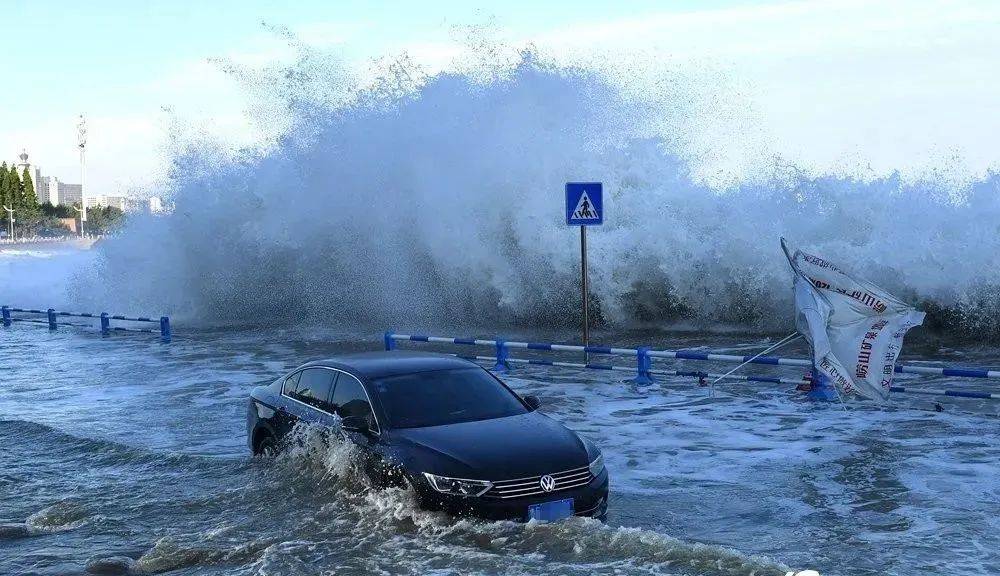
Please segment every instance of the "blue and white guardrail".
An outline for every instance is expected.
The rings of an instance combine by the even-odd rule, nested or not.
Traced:
[[[98,319],[102,336],[107,336],[114,332],[127,332],[159,334],[162,342],[169,343],[172,337],[169,317],[163,316],[156,318],[139,316],[135,317],[130,317],[122,315],[111,315],[105,312],[97,314],[91,313],[58,311],[50,308],[46,310],[5,306],[0,306],[3,327],[10,327],[15,322],[47,325],[50,330],[55,330],[60,326],[83,327],[92,327],[93,323],[68,322],[59,320],[64,317]],[[120,321],[133,323],[159,324],[158,329],[139,328],[132,326],[112,326],[110,321]],[[46,319],[18,316],[13,314],[30,315],[44,315]]]
[[[697,377],[702,384],[707,379],[717,379],[790,384],[799,384],[810,381],[808,377],[794,378],[725,374],[677,370],[670,371],[654,369],[652,363],[653,359],[668,359],[731,363],[741,363],[812,368],[812,362],[806,358],[796,358],[708,353],[694,350],[654,350],[647,347],[631,348],[577,345],[452,337],[446,337],[385,332],[383,338],[386,351],[394,349],[399,341],[421,342],[489,347],[495,348],[496,356],[459,356],[468,359],[494,363],[494,371],[503,372],[509,369],[510,364],[528,364],[587,369],[635,372],[634,382],[641,384],[653,383],[653,375]],[[536,359],[514,358],[510,356],[511,349],[542,351],[577,352],[635,357],[636,367],[616,366],[609,364],[564,362]],[[933,367],[896,364],[895,373],[986,379],[1000,379],[1000,370],[995,370],[961,367]],[[1000,399],[1000,393],[958,390],[913,388],[894,386],[890,390],[894,392],[983,399]]]

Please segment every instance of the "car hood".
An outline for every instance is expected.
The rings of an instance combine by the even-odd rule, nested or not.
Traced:
[[[416,471],[469,479],[505,480],[547,474],[588,465],[587,450],[578,436],[561,424],[537,412],[531,412],[517,416],[423,428],[399,429],[393,431],[394,442],[408,454],[408,459]]]

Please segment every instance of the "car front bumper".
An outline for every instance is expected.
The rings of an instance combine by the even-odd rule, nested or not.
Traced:
[[[528,497],[505,499],[490,497],[461,497],[442,494],[423,482],[414,483],[422,507],[431,510],[439,510],[459,516],[472,516],[489,520],[505,520],[528,521],[528,507],[535,504],[573,498],[574,504],[574,515],[603,519],[606,513],[609,490],[609,478],[606,468],[588,484],[577,488],[556,491]]]

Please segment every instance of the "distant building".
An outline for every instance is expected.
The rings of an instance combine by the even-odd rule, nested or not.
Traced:
[[[19,176],[23,177],[24,171],[27,170],[31,178],[36,191],[36,195],[40,202],[44,202],[46,197],[46,196],[39,191],[39,184],[42,179],[41,173],[38,167],[33,168],[29,162],[29,157],[25,149],[19,156],[20,161],[17,165]]]
[[[59,197],[58,192],[59,184],[56,177],[43,177],[36,183],[36,187],[38,194],[39,201],[43,203],[48,202],[54,206],[59,204]]]
[[[16,164],[20,175],[27,169],[32,179],[37,198],[40,204],[47,202],[53,205],[64,205],[68,206],[80,203],[82,198],[82,186],[78,184],[61,183],[56,176],[43,176],[40,167],[31,165],[27,152],[23,150],[19,157],[20,162]],[[88,198],[88,205],[93,205],[90,198]]]
[[[54,206],[61,205],[70,206],[75,204],[79,205],[82,199],[82,186],[79,184],[73,184],[61,182],[56,176],[42,176],[39,173],[39,178],[36,182],[36,193],[40,203],[49,202]],[[88,207],[96,205],[98,199],[88,197]]]
[[[50,185],[50,181],[55,177],[40,177],[39,180],[35,181],[36,192],[39,202],[42,203],[48,202],[54,206],[58,204],[58,185]]]
[[[122,196],[104,196],[102,205],[114,207],[124,212],[129,208],[129,198]]]
[[[80,205],[82,201],[82,185],[78,184],[72,184],[59,182],[57,178],[53,177],[50,182],[50,186],[55,182],[57,192],[58,204],[67,206],[76,205]]]
[[[30,165],[27,151],[23,151],[19,156],[20,162],[15,164],[20,175],[26,168],[32,178],[39,203],[47,202],[55,206],[61,205],[66,206],[81,205],[82,199],[82,185],[62,182],[55,176],[43,176],[39,167]],[[110,196],[98,195],[88,195],[86,201],[88,210],[99,206],[112,206],[123,211],[145,210],[145,202],[119,194]],[[150,212],[164,212],[165,210],[159,198],[150,198],[148,208]]]

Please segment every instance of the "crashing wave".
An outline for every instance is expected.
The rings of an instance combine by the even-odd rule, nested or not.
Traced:
[[[288,125],[272,146],[230,154],[200,139],[178,148],[168,194],[177,207],[169,217],[134,217],[122,236],[102,246],[99,266],[75,285],[77,300],[159,310],[206,323],[338,322],[405,325],[574,325],[579,304],[577,235],[562,222],[563,183],[570,180],[603,180],[608,197],[606,225],[590,234],[591,288],[598,321],[621,328],[643,324],[734,325],[759,330],[786,329],[792,325],[790,275],[776,243],[781,235],[808,251],[856,266],[854,271],[930,311],[929,326],[1000,338],[1000,236],[992,223],[1000,217],[1000,174],[960,184],[942,176],[910,181],[899,176],[813,176],[778,161],[758,166],[753,176],[723,190],[707,185],[689,143],[697,139],[695,115],[712,114],[685,101],[682,89],[640,91],[596,70],[556,65],[529,51],[503,70],[481,68],[428,74],[405,59],[384,66],[372,80],[360,81],[340,65],[304,50],[301,61],[286,68],[238,73],[260,100],[279,103],[258,108],[256,121]]]

